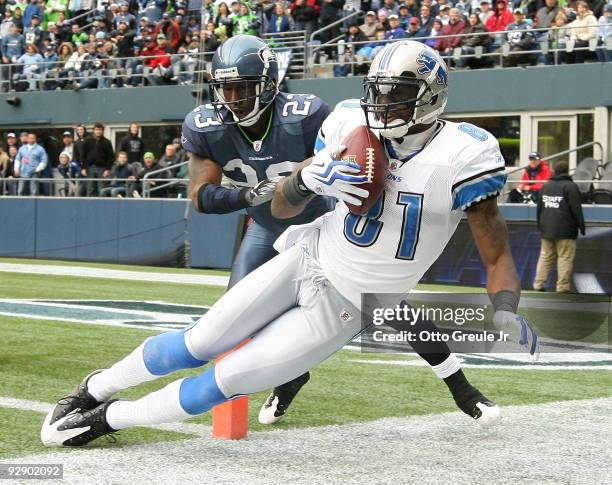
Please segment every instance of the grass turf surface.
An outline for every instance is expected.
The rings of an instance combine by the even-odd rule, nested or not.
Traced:
[[[352,359],[369,360],[407,358],[403,356],[358,353],[351,351],[341,351],[313,371],[313,377],[292,406],[292,413],[275,428],[307,427],[365,421],[384,417],[431,414],[457,410],[446,388],[428,368],[411,368],[354,363]],[[57,321],[34,321],[22,318],[0,316],[0,396],[47,402],[54,402],[72,389],[91,370],[110,365],[131,351],[153,332],[145,330],[77,324]],[[221,288],[200,286],[53,276],[4,273],[0,283],[0,291],[4,298],[59,298],[161,300],[169,303],[212,304],[223,292]],[[540,403],[554,401],[612,396],[612,373],[604,371],[522,371],[491,369],[470,369],[466,371],[472,383],[501,405]],[[45,450],[37,441],[42,415],[25,411],[0,409],[2,421],[11,423],[0,428],[0,442],[8,443],[0,448],[0,459]],[[122,431],[121,444],[127,444],[183,438],[188,435],[138,428]],[[192,370],[173,375],[122,393],[119,397],[136,398],[161,387],[172,380],[202,371]],[[267,391],[253,396],[250,411],[251,431],[262,430],[255,417]],[[190,421],[198,423],[210,423],[207,413]]]

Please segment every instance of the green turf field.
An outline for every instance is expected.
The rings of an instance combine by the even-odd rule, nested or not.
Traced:
[[[293,404],[291,414],[277,426],[281,428],[306,427],[366,421],[384,417],[431,414],[457,410],[445,387],[428,368],[370,364],[356,361],[410,359],[405,355],[370,354],[345,349],[315,369],[310,382]],[[69,391],[91,370],[108,366],[129,352],[156,331],[147,329],[113,327],[0,315],[0,397],[52,403]],[[0,273],[0,293],[4,299],[33,299],[140,300],[196,305],[210,305],[223,294],[220,287],[44,275],[42,271],[35,274]],[[488,396],[502,405],[525,404],[612,396],[612,372],[605,370],[569,370],[547,371],[474,368],[465,370],[469,378]],[[44,414],[18,409],[0,407],[0,459],[47,451],[39,442],[39,430]],[[119,445],[188,438],[186,434],[140,428],[120,432]],[[192,370],[143,385],[122,394],[126,398],[135,398],[156,389],[181,376],[199,372]],[[252,396],[251,430],[262,430],[255,417],[267,392]],[[195,423],[210,423],[206,415],[190,420]],[[145,268],[103,265],[107,268],[141,270]]]

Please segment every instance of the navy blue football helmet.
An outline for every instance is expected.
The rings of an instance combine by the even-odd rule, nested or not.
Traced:
[[[278,92],[278,62],[275,54],[269,46],[259,38],[249,35],[239,35],[229,39],[218,48],[213,57],[212,63],[211,78],[209,85],[210,96],[218,118],[225,123],[231,124],[236,123],[243,126],[250,126],[257,122],[261,116],[274,100]],[[239,93],[244,93],[244,97],[238,99],[226,100],[226,90],[237,89]],[[241,112],[238,104],[253,100],[253,109],[247,113]],[[229,120],[219,110],[225,106],[231,113],[234,121]]]

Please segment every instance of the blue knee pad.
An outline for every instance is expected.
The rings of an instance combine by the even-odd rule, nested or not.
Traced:
[[[179,402],[182,408],[188,413],[193,415],[197,415],[205,412],[228,399],[221,391],[218,386],[215,377],[215,368],[214,366],[198,376],[185,378],[181,384],[179,394]]]
[[[166,375],[177,370],[198,367],[207,363],[207,361],[201,361],[192,356],[185,343],[185,330],[167,332],[148,339],[145,343],[143,351],[143,357],[146,368],[153,374],[159,376]]]

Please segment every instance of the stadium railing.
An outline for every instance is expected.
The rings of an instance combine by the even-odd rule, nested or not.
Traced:
[[[279,46],[273,46],[278,53],[290,50],[292,59],[295,51],[295,60],[303,64],[296,70],[289,66],[289,77],[293,73],[295,77],[312,77],[315,69],[327,66],[343,66],[351,70],[348,74],[354,74],[357,66],[369,66],[371,59],[357,54],[358,50],[374,41],[348,43],[337,38],[323,44],[312,40],[314,35],[334,26],[342,24],[359,12],[354,13],[312,33],[308,42],[300,40],[302,33],[298,32],[296,36],[277,34],[263,37],[271,43],[278,42]],[[602,48],[612,50],[612,39],[607,39],[606,45],[599,45],[598,38],[591,39],[588,46],[575,48],[575,41],[568,39],[563,47],[552,48],[548,39],[543,39],[535,43],[536,48],[526,51],[510,51],[511,47],[507,40],[507,31],[488,32],[411,38],[422,42],[433,40],[481,36],[500,37],[501,42],[499,52],[489,52],[482,46],[475,46],[475,53],[462,53],[460,46],[455,48],[451,56],[444,56],[455,61],[474,59],[488,60],[490,65],[482,67],[503,67],[503,61],[509,57],[531,55],[532,61],[520,64],[535,64],[541,60],[540,56],[552,55],[547,60],[556,65],[560,63],[559,54],[586,51],[594,52]],[[136,73],[131,64],[143,63],[148,59],[158,58],[158,55],[119,58],[112,57],[105,61],[109,67],[101,68],[102,64],[94,68],[60,79],[69,82],[95,78],[99,80],[121,81],[127,86],[130,78],[138,77],[138,85],[145,85],[145,79],[150,76],[158,76],[163,77],[163,73],[156,74],[155,70],[143,65],[143,73]],[[0,91],[14,91],[15,82],[38,84],[36,91],[44,87],[47,81],[61,81],[56,77],[66,61],[43,62],[38,63],[41,68],[21,80],[22,64],[15,63],[3,65],[3,69],[9,72],[8,78],[0,80]],[[183,53],[169,54],[173,67],[171,79],[164,79],[161,84],[179,83],[181,78],[188,79],[184,84],[196,84],[198,74],[208,74],[210,70],[209,61],[215,52],[201,52],[185,58]],[[329,62],[326,55],[318,55],[324,49],[332,49],[344,51],[335,62]],[[521,32],[542,33],[550,31],[549,27],[511,31],[515,33]],[[559,29],[567,33],[574,29],[583,27],[567,25]],[[380,45],[399,41],[395,39],[376,41]],[[180,62],[187,64],[181,68]]]

